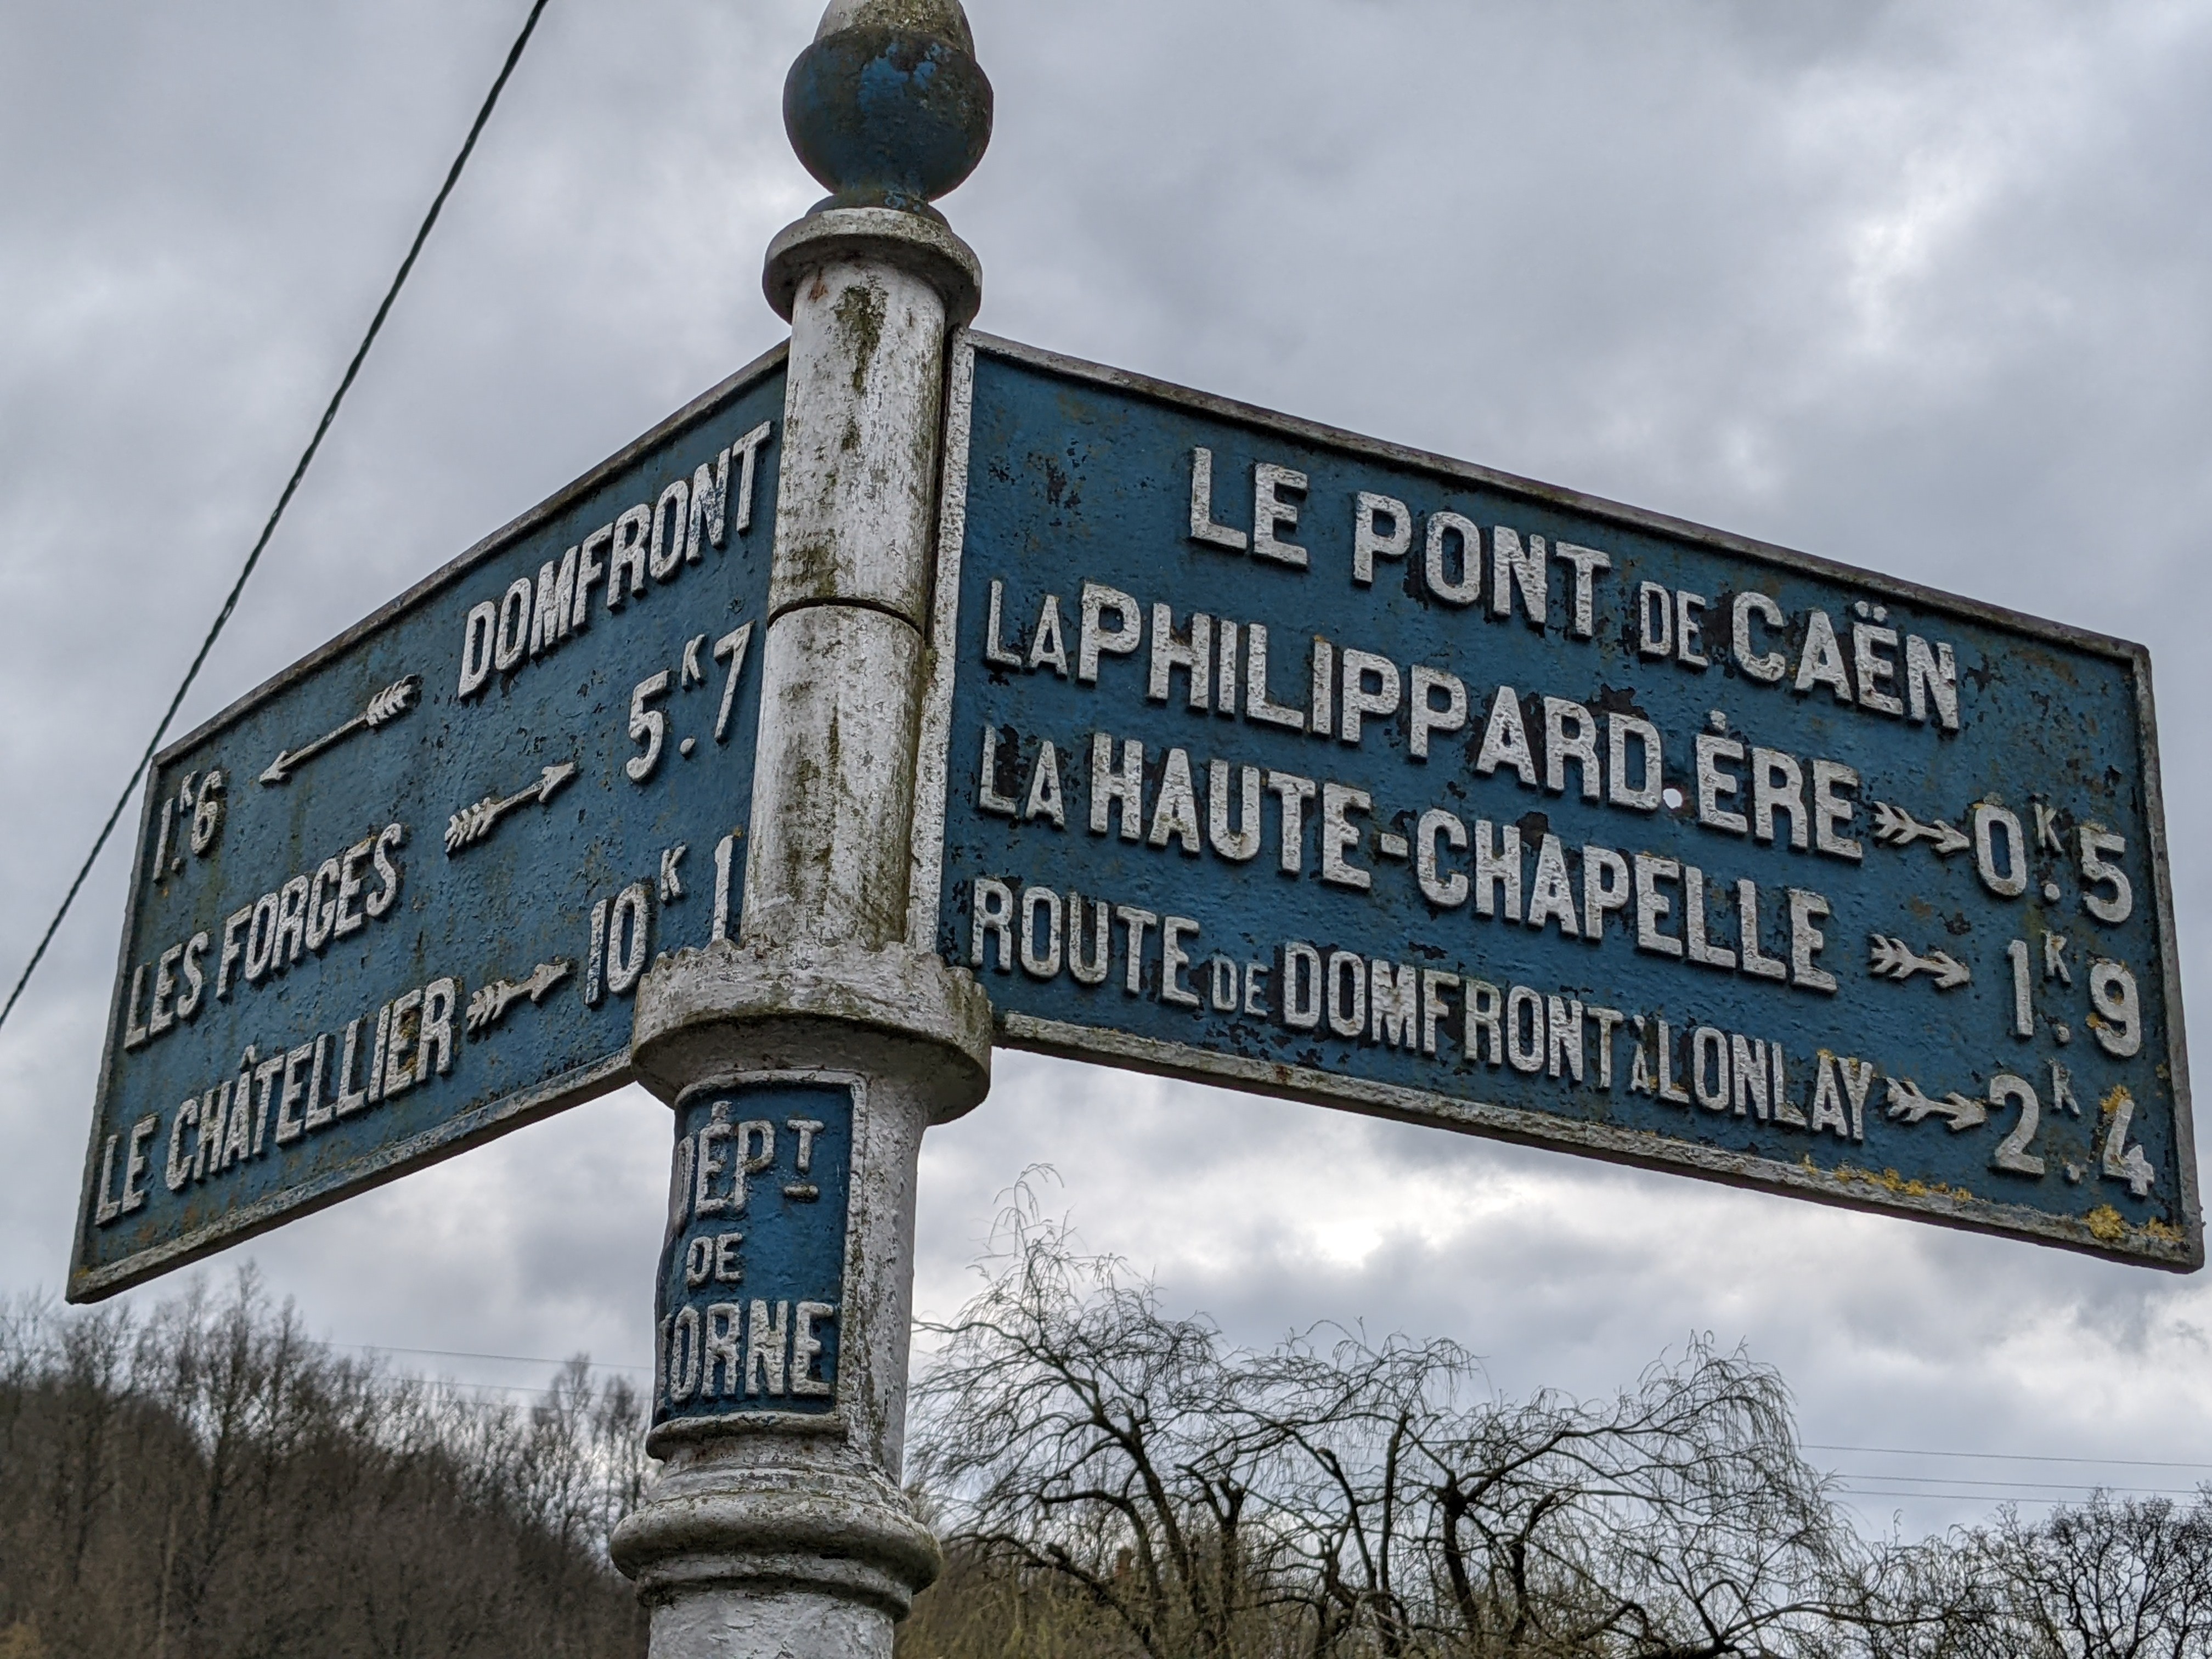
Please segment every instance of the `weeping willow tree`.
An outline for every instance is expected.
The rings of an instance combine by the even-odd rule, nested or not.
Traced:
[[[924,1329],[937,1351],[915,1391],[915,1472],[937,1506],[956,1565],[952,1582],[920,1612],[906,1650],[915,1656],[998,1652],[973,1610],[991,1601],[999,1621],[1066,1632],[1079,1607],[1081,1646],[1032,1650],[1182,1659],[1286,1656],[1466,1656],[1474,1659],[1723,1659],[1723,1656],[1857,1651],[1927,1634],[1956,1613],[1957,1595],[1897,1595],[1916,1553],[1863,1540],[1798,1449],[1788,1390],[1774,1370],[1698,1340],[1609,1400],[1503,1396],[1461,1345],[1316,1332],[1261,1351],[1232,1346],[1210,1321],[1166,1313],[1154,1285],[1115,1259],[1081,1254],[1066,1231],[1025,1205],[1004,1218],[995,1269],[957,1318]]]

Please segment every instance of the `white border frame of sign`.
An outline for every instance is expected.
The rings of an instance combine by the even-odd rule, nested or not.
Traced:
[[[678,1419],[648,1429],[647,1454],[665,1460],[669,1449],[692,1440],[746,1432],[845,1435],[850,1419],[846,1366],[848,1325],[846,1322],[862,1216],[860,1185],[862,1153],[869,1122],[868,1085],[865,1075],[839,1069],[818,1067],[742,1072],[685,1089],[676,1110],[683,1110],[682,1101],[758,1085],[823,1085],[849,1088],[854,1095],[847,1176],[847,1213],[840,1278],[838,1368],[830,1410],[827,1413],[763,1410]],[[663,1386],[661,1336],[655,1328],[655,1401]]]
[[[82,1254],[92,1208],[101,1128],[98,1104],[107,1098],[117,1057],[125,986],[136,941],[132,926],[143,884],[154,805],[151,780],[163,766],[316,672],[336,657],[494,559],[682,428],[708,416],[782,368],[789,353],[787,340],[752,361],[543,501],[159,752],[149,774],[125,908],[125,925],[102,1054],[65,1294],[72,1304],[97,1301],[548,1116],[605,1095],[633,1079],[627,1057],[574,1070],[539,1085],[486,1103],[432,1129],[325,1173],[313,1181],[225,1212],[219,1218],[167,1242],[94,1270],[82,1266]]]
[[[2124,664],[2135,687],[2166,1007],[2166,1057],[2173,1081],[2184,1237],[2180,1243],[2126,1250],[2099,1240],[2084,1223],[2016,1205],[1890,1191],[1873,1177],[1852,1181],[1789,1163],[1699,1147],[1661,1136],[1260,1060],[1073,1024],[1001,1012],[994,1022],[1001,1046],[1351,1110],[1797,1197],[1870,1213],[1909,1216],[1960,1230],[2033,1240],[2121,1262],[2191,1273],[2205,1263],[2180,981],[2149,658],[2147,647],[1729,532],[981,333],[961,331],[949,368],[931,676],[922,720],[908,938],[916,951],[937,950],[960,574],[964,543],[975,354],[991,356],[1272,434],[1410,468],[1790,571],[1845,583],[1920,609],[1947,612]]]

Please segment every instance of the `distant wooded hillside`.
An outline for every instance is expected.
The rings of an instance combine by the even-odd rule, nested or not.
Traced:
[[[245,1277],[225,1296],[196,1288],[142,1318],[118,1310],[70,1315],[39,1303],[18,1304],[0,1322],[0,1659],[624,1659],[644,1652],[644,1623],[630,1588],[608,1565],[605,1538],[642,1482],[641,1403],[624,1383],[598,1389],[586,1365],[572,1361],[535,1404],[486,1403],[453,1386],[397,1375],[379,1361],[344,1358],[307,1339],[289,1307],[271,1308]]]
[[[946,1546],[947,1571],[898,1632],[899,1659],[2212,1659],[2212,1490],[2187,1503],[2104,1496],[1921,1541],[1865,1537],[1801,1452],[1783,1379],[1743,1356],[1695,1342],[1609,1401],[1501,1396],[1456,1344],[1320,1333],[1261,1351],[1235,1347],[1206,1319],[1171,1316],[1123,1262],[1079,1255],[1060,1227],[1016,1212],[984,1291],[933,1339],[916,1383],[909,1470]],[[318,1345],[244,1277],[219,1296],[197,1288],[143,1316],[21,1303],[0,1317],[0,1659],[634,1659],[646,1651],[644,1616],[606,1557],[607,1536],[644,1492],[643,1401],[573,1360],[534,1403],[490,1401]]]

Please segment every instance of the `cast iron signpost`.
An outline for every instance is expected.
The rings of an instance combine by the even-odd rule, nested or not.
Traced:
[[[764,284],[792,341],[159,758],[141,831],[70,1285],[94,1298],[633,1078],[670,1103],[677,1132],[655,1306],[652,1448],[663,1473],[613,1546],[651,1607],[656,1656],[878,1654],[939,1557],[901,1487],[916,1163],[922,1133],[983,1098],[994,1041],[1581,1152],[2185,1269],[2203,1258],[2148,663],[2140,648],[1565,492],[969,335],[981,266],[931,206],[981,160],[992,102],[957,0],[835,0],[787,84],[786,126],[830,198],[770,245]]]

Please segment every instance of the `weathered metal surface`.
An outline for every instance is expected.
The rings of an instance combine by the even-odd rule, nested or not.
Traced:
[[[981,276],[974,255],[934,217],[882,205],[818,209],[771,243],[763,287],[793,329],[743,925],[732,941],[666,956],[641,988],[632,1056],[641,1079],[679,1105],[678,1134],[700,1134],[696,1102],[732,1098],[743,1121],[772,1121],[749,1104],[793,1089],[794,1072],[851,1091],[844,1257],[834,1282],[773,1233],[744,1268],[747,1353],[767,1297],[769,1346],[783,1297],[835,1307],[813,1373],[836,1400],[743,1390],[689,1393],[684,1307],[696,1308],[702,1344],[731,1327],[690,1285],[660,1337],[651,1449],[665,1462],[651,1492],[611,1539],[612,1558],[652,1607],[654,1659],[714,1654],[890,1654],[892,1623],[940,1567],[936,1545],[900,1486],[911,1313],[915,1176],[924,1126],[970,1108],[988,1086],[990,1008],[970,977],[913,940],[911,881],[919,715],[927,684],[932,560],[948,331],[973,314]],[[838,0],[823,20],[826,40],[855,21],[966,27],[955,0]],[[829,1222],[811,1200],[799,1215],[812,1249],[827,1251]],[[841,1109],[823,1100],[804,1115],[826,1125],[833,1153]],[[663,1313],[678,1292],[673,1260],[663,1267]]]
[[[904,270],[834,255],[834,243],[817,249],[823,262],[799,284],[794,312],[788,434],[769,599],[756,838],[749,851],[748,884],[757,901],[742,934],[748,942],[844,941],[871,948],[905,938],[915,708],[921,695],[927,566],[946,325],[944,298],[928,281]]]
[[[915,1043],[886,1045],[817,1024],[784,1024],[769,1018],[726,1027],[722,1059],[739,1060],[736,1072],[697,1081],[678,1104],[677,1134],[690,1140],[686,1220],[662,1261],[650,1451],[664,1463],[652,1490],[611,1539],[612,1557],[654,1609],[654,1641],[683,1646],[702,1628],[779,1627],[792,1603],[823,1596],[871,1607],[881,1637],[940,1567],[935,1543],[899,1486],[911,1318],[915,1164],[938,1091]],[[741,1307],[745,1362],[756,1332],[795,1361],[799,1301],[835,1307],[833,1316],[812,1318],[811,1381],[834,1392],[823,1395],[774,1394],[766,1371],[731,1391],[726,1370],[713,1371],[711,1338],[735,1334],[714,1304]],[[708,1147],[710,1159],[744,1143],[757,1160],[768,1150],[757,1124],[777,1126],[775,1164],[749,1177],[744,1212],[697,1212],[700,1138],[724,1102],[732,1139]],[[742,1285],[690,1285],[695,1240],[732,1234]],[[795,1123],[820,1123],[802,1176]],[[727,1170],[709,1170],[708,1196],[733,1199]],[[672,1218],[687,1155],[679,1149],[672,1182]],[[817,1058],[763,1057],[761,1050],[782,1046]],[[682,1321],[685,1306],[697,1310],[699,1347]],[[698,1388],[688,1389],[692,1352],[699,1353]],[[764,1649],[733,1644],[729,1650],[781,1652],[774,1638]],[[722,952],[687,952],[696,968]],[[817,1184],[814,1200],[787,1189]],[[751,1303],[768,1302],[764,1326]]]
[[[788,1430],[843,1427],[837,1407],[853,1152],[864,1121],[859,1080],[793,1076],[696,1091],[678,1106],[668,1218],[658,1281],[653,1425],[658,1435],[711,1433],[767,1424]]]
[[[2189,1269],[2203,1252],[2148,658],[2142,648],[1725,534],[980,337],[956,356],[927,752],[941,744],[945,773],[925,780],[917,883],[942,898],[926,926],[948,960],[975,967],[994,1000],[1004,1042]]]
[[[617,1085],[628,1076],[633,995],[652,954],[722,937],[738,920],[784,396],[782,350],[764,358],[159,757],[149,789],[98,1098],[69,1294],[94,1298]]]
[[[951,0],[842,0],[826,9],[816,39],[794,63],[787,78],[783,103],[787,134],[807,171],[834,192],[826,205],[842,208],[873,206],[933,216],[930,201],[953,190],[972,173],[988,146],[993,124],[994,89],[975,58],[972,33],[961,7]]]

